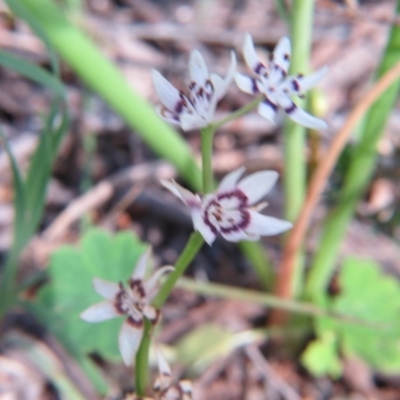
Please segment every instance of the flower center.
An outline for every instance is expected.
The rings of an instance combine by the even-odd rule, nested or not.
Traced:
[[[137,280],[133,280],[129,281],[129,288],[125,288],[122,283],[119,284],[120,290],[116,297],[116,306],[119,311],[127,316],[131,316],[136,315],[138,311],[141,313],[145,304],[145,293],[141,281]]]
[[[206,205],[204,211],[204,221],[212,230],[215,233],[219,231],[222,232],[236,231],[240,229],[244,229],[249,223],[249,217],[247,196],[240,190],[237,189],[230,192],[221,193],[213,197]]]

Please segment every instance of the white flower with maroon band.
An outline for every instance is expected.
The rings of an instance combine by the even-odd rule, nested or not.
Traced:
[[[161,351],[157,347],[156,351],[157,355],[157,362],[159,370],[159,375],[154,384],[153,388],[155,395],[154,400],[192,400],[192,383],[188,380],[180,380],[179,382],[175,383],[172,377],[171,370],[167,361],[164,357]]]
[[[289,39],[285,37],[281,39],[275,48],[268,66],[264,65],[260,60],[256,54],[251,36],[246,34],[243,51],[246,63],[257,76],[256,78],[251,77],[236,73],[235,78],[236,83],[241,90],[250,94],[263,94],[266,98],[258,105],[258,110],[259,114],[271,122],[275,123],[275,117],[279,109],[283,109],[290,118],[299,124],[312,129],[323,129],[327,128],[327,124],[322,120],[307,113],[296,105],[291,98],[295,96],[303,97],[305,93],[319,82],[328,70],[326,66],[306,77],[300,74],[295,76],[287,76],[290,63],[291,49],[291,45]]]
[[[212,123],[214,116],[217,104],[226,93],[236,71],[236,58],[233,52],[231,54],[231,62],[225,79],[215,74],[209,74],[207,67],[203,58],[197,50],[191,52],[189,63],[190,84],[189,87],[189,96],[187,97],[173,86],[156,70],[152,70],[152,76],[155,89],[161,101],[162,105],[157,107],[156,109],[161,118],[173,124],[178,125],[185,131],[202,128]]]
[[[143,335],[144,323],[143,318],[146,317],[153,325],[157,323],[160,313],[150,303],[157,293],[158,289],[158,281],[163,274],[172,271],[174,268],[170,266],[163,267],[152,274],[148,279],[144,280],[147,263],[150,255],[150,251],[146,251],[140,258],[127,285],[119,284],[103,280],[98,278],[94,278],[93,283],[96,292],[106,299],[106,300],[91,306],[81,313],[79,317],[88,322],[99,322],[123,315],[127,318],[122,325],[119,336],[119,348],[125,364],[129,366],[131,364],[140,344]]]
[[[245,170],[243,166],[227,175],[221,182],[216,192],[212,194],[208,194],[203,197],[193,194],[173,181],[160,181],[163,185],[184,202],[190,209],[195,230],[199,231],[209,245],[213,244],[217,234],[221,234],[226,240],[234,242],[242,240],[257,240],[262,236],[276,235],[293,227],[290,222],[263,215],[258,212],[267,204],[265,203],[256,204],[264,195],[268,193],[275,183],[278,177],[277,171],[262,171],[254,173],[238,181]]]

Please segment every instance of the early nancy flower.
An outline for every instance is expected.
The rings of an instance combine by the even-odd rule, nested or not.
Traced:
[[[199,231],[209,245],[213,243],[219,232],[226,240],[236,242],[242,240],[257,240],[262,236],[276,235],[293,227],[290,222],[263,215],[258,212],[267,204],[265,203],[256,204],[274,185],[278,177],[277,171],[261,171],[252,174],[237,182],[246,168],[242,167],[224,177],[215,193],[202,196],[193,194],[173,181],[160,181],[163,185],[184,202],[190,209],[195,230]]]
[[[276,114],[279,108],[282,108],[290,118],[299,124],[312,129],[323,129],[327,128],[327,124],[322,120],[307,113],[296,105],[291,98],[296,95],[300,97],[319,82],[328,70],[326,66],[306,77],[300,74],[295,76],[287,76],[290,63],[291,47],[289,39],[285,37],[281,39],[275,48],[268,66],[264,65],[260,60],[256,54],[251,36],[246,34],[243,51],[245,60],[247,64],[257,76],[256,78],[250,77],[237,73],[235,76],[236,83],[241,90],[250,94],[262,94],[266,97],[258,106],[258,113],[274,124]]]
[[[203,58],[197,50],[191,52],[189,63],[190,84],[189,85],[189,96],[187,97],[173,86],[156,70],[152,70],[152,76],[155,89],[161,101],[162,105],[157,107],[158,114],[165,120],[176,125],[180,125],[183,130],[187,131],[198,128],[202,128],[212,123],[214,116],[217,104],[226,93],[236,70],[236,58],[233,52],[231,54],[231,62],[225,79],[215,74],[209,74],[207,67]]]
[[[192,383],[188,380],[181,380],[177,383],[173,381],[171,370],[169,366],[167,361],[159,349],[157,349],[157,360],[159,371],[159,375],[154,384],[153,389],[155,394],[154,399],[157,400],[192,400]]]
[[[177,383],[172,377],[172,373],[167,361],[164,357],[160,350],[156,347],[157,361],[159,374],[153,385],[154,397],[150,398],[143,398],[133,394],[126,396],[123,400],[192,400],[192,383],[188,380],[181,380]]]
[[[148,279],[144,279],[146,267],[149,257],[151,251],[147,251],[140,258],[126,287],[121,283],[117,284],[94,277],[93,284],[96,292],[107,300],[93,305],[80,314],[80,317],[87,322],[101,322],[119,316],[125,316],[126,320],[122,325],[119,336],[119,348],[123,359],[126,365],[130,366],[140,344],[143,334],[144,324],[143,317],[146,317],[153,324],[157,323],[159,316],[159,310],[155,309],[150,303],[157,293],[158,289],[158,281],[163,274],[172,271],[174,267],[168,266],[161,268],[152,274]]]

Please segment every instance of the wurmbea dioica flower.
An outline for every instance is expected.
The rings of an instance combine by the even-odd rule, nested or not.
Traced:
[[[143,398],[136,395],[129,395],[123,400],[192,400],[192,383],[188,380],[181,380],[178,382],[173,381],[171,370],[166,359],[158,348],[156,348],[157,360],[159,374],[153,385],[154,397],[150,398]]]
[[[155,400],[192,400],[192,383],[188,380],[181,380],[178,382],[176,384],[172,378],[171,370],[168,363],[159,349],[157,349],[157,360],[159,371],[159,375],[154,384],[153,388],[155,395]]]
[[[231,54],[231,62],[225,79],[215,74],[209,74],[207,67],[203,58],[197,50],[191,52],[189,63],[190,84],[189,85],[189,96],[187,97],[173,86],[156,70],[152,70],[152,76],[155,89],[161,101],[162,105],[156,108],[159,115],[165,120],[179,126],[185,131],[202,128],[210,124],[213,120],[217,104],[226,93],[236,71],[236,58],[233,52]]]
[[[153,273],[148,279],[144,279],[147,263],[150,255],[150,251],[146,251],[140,258],[130,278],[126,287],[121,283],[115,283],[103,280],[98,278],[94,278],[93,283],[96,292],[107,300],[93,305],[81,313],[79,317],[88,322],[101,322],[119,316],[125,316],[126,318],[122,325],[119,335],[119,347],[123,360],[126,365],[131,365],[134,357],[139,347],[143,335],[144,325],[143,317],[146,317],[154,326],[159,318],[160,314],[159,310],[155,309],[150,303],[157,293],[158,289],[158,281],[163,274],[172,271],[174,268],[170,266],[163,267]]]
[[[246,168],[242,167],[224,177],[215,193],[202,196],[190,192],[173,181],[161,181],[161,183],[188,206],[190,210],[195,230],[199,231],[209,245],[213,244],[217,234],[221,234],[226,240],[234,242],[242,240],[257,240],[262,236],[276,235],[292,228],[291,222],[260,214],[259,211],[267,205],[264,203],[256,204],[264,195],[268,193],[275,183],[278,177],[277,171],[259,171],[239,180]]]
[[[274,124],[276,114],[280,107],[293,120],[299,124],[312,129],[323,129],[327,128],[327,124],[322,120],[307,113],[296,105],[291,98],[293,96],[303,97],[305,93],[319,82],[328,70],[326,66],[306,77],[300,74],[295,76],[287,76],[290,63],[291,47],[289,39],[285,37],[281,39],[275,48],[268,66],[264,65],[260,60],[256,54],[251,36],[246,34],[243,50],[245,60],[247,64],[258,77],[255,78],[236,73],[235,78],[236,83],[241,90],[250,94],[262,94],[266,97],[258,106],[258,110],[259,114]]]

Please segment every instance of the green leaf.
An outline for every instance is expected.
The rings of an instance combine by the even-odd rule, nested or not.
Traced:
[[[396,279],[383,273],[378,265],[371,261],[348,258],[344,263],[340,272],[339,278],[340,294],[326,301],[330,310],[364,322],[357,323],[343,322],[325,317],[316,319],[316,330],[320,339],[328,332],[335,332],[338,340],[338,347],[345,356],[356,356],[362,359],[377,370],[389,373],[400,372],[400,284]]]
[[[45,44],[48,52],[51,65],[53,71],[56,76],[60,76],[60,71],[59,62],[56,53],[51,45],[47,35],[45,31],[42,27],[39,21],[36,20],[26,8],[19,0],[5,0],[5,1],[12,12],[19,17],[27,22],[31,28],[36,34]]]
[[[63,85],[59,79],[42,68],[19,57],[13,55],[7,52],[0,50],[0,64],[7,68],[11,69],[41,85],[50,89],[56,94],[61,97],[65,97],[65,90]]]
[[[15,222],[16,231],[18,232],[23,226],[23,222],[25,206],[25,188],[23,179],[18,165],[12,152],[7,139],[4,133],[0,127],[0,135],[4,143],[4,147],[7,153],[11,166],[12,173],[14,186],[14,192]]]
[[[52,255],[49,268],[49,272],[51,283],[41,290],[38,297],[38,313],[53,332],[69,349],[73,347],[75,352],[81,353],[99,352],[102,356],[116,361],[121,359],[118,347],[118,333],[123,320],[119,318],[96,324],[87,323],[79,318],[79,314],[89,306],[103,300],[93,289],[92,281],[95,276],[113,282],[125,281],[130,277],[138,259],[145,249],[144,245],[129,232],[122,232],[112,236],[107,232],[97,229],[92,229],[82,238],[79,248],[65,246],[59,249]]]
[[[341,376],[342,369],[341,362],[337,353],[337,341],[333,331],[326,331],[323,336],[311,342],[301,356],[301,360],[304,366],[315,376],[321,376],[328,375],[334,378]]]
[[[181,339],[177,345],[177,356],[181,362],[197,374],[204,370],[209,365],[217,359],[228,355],[237,348],[246,344],[253,343],[265,339],[265,332],[251,330],[238,333],[234,333],[216,324],[206,324],[192,331]],[[205,338],[212,338],[212,340],[205,340]]]

